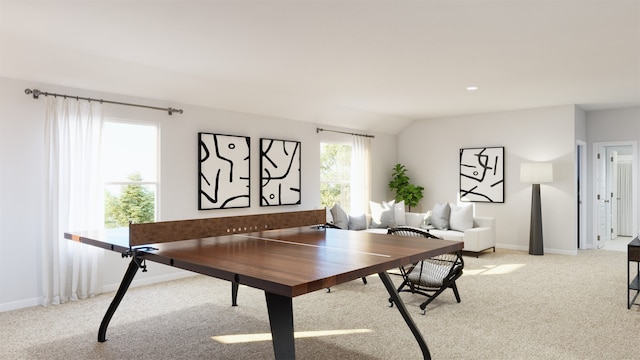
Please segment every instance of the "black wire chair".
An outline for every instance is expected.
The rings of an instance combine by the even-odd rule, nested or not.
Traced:
[[[420,261],[411,265],[399,267],[400,273],[403,279],[402,283],[397,290],[399,292],[409,292],[426,296],[427,300],[423,302],[420,306],[423,316],[426,312],[426,306],[449,287],[453,290],[457,302],[460,303],[461,299],[456,284],[456,280],[463,274],[464,262],[460,251],[452,253],[439,255],[431,258]],[[414,237],[439,238],[422,229],[410,227],[398,227],[388,229],[388,234],[393,235]],[[393,306],[393,300],[389,298],[390,306]]]

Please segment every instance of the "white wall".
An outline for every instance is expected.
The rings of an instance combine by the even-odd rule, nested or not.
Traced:
[[[418,206],[423,211],[431,209],[436,202],[456,202],[459,191],[459,150],[463,148],[505,146],[505,203],[475,203],[476,215],[496,217],[497,247],[528,250],[531,201],[531,185],[519,182],[520,163],[537,161],[554,162],[554,183],[541,185],[543,227],[545,252],[576,254],[576,248],[574,176],[575,172],[575,116],[576,110],[574,106],[559,106],[547,108],[416,121],[398,135],[398,160],[409,168],[409,175],[414,183],[425,187],[425,197]]]
[[[589,181],[593,174],[593,144],[600,142],[604,143],[615,142],[636,142],[636,150],[640,143],[640,107],[630,107],[617,109],[593,111],[587,112],[588,173]],[[588,182],[588,191],[587,216],[588,223],[591,224],[593,220],[594,205],[593,192],[593,181]],[[592,240],[588,243],[593,244],[594,235],[593,226],[588,226],[587,233],[588,239]],[[640,209],[640,196],[636,195],[637,203],[637,209]],[[640,176],[636,177],[637,185],[637,189],[640,189]],[[634,154],[638,164],[640,162],[637,158],[640,154]],[[639,225],[637,223],[640,219],[636,219],[636,232]]]
[[[37,305],[41,297],[41,274],[39,243],[41,237],[42,207],[41,195],[45,185],[43,179],[44,97],[37,101],[24,94],[24,88],[38,88],[45,91],[166,107],[170,106],[184,109],[184,114],[169,116],[164,112],[114,105],[105,105],[104,111],[105,117],[159,123],[161,135],[160,219],[167,220],[240,215],[268,212],[301,210],[319,208],[319,142],[327,133],[316,134],[316,124],[179,104],[44,84],[38,84],[0,77],[0,311]],[[198,164],[198,150],[197,135],[199,131],[251,136],[251,208],[239,209],[197,211]],[[302,204],[298,206],[259,207],[259,170],[258,149],[260,137],[299,140],[302,144]],[[386,198],[390,170],[396,162],[396,135],[374,133],[375,138],[372,142],[372,151],[374,159],[372,193],[372,198]],[[116,289],[129,262],[118,254],[105,251],[105,265],[103,275],[105,290]],[[187,273],[158,264],[148,263],[148,273],[138,273],[134,284],[142,284],[185,276]]]

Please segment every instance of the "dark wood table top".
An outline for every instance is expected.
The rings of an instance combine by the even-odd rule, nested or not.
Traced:
[[[437,255],[462,250],[462,242],[371,233],[364,231],[353,231],[307,227],[271,230],[162,243],[149,245],[156,249],[140,250],[137,255],[141,258],[242,284],[284,296],[293,297],[391,269]],[[66,238],[122,253],[129,250],[128,229],[115,229],[107,231],[65,233]]]

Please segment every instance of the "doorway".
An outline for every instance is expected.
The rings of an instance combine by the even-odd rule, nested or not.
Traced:
[[[618,142],[594,143],[593,166],[594,175],[593,179],[594,201],[594,244],[597,249],[603,248],[613,240],[628,242],[637,232],[637,198],[638,194],[637,183],[637,146],[635,142]]]

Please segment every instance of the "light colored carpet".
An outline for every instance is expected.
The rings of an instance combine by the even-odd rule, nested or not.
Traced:
[[[426,315],[421,315],[418,306],[423,297],[405,293],[401,295],[426,339],[434,359],[639,359],[640,305],[627,309],[627,276],[626,253],[606,250],[583,250],[576,256],[553,255],[531,256],[524,252],[500,250],[476,258],[465,256],[465,274],[457,282],[463,302],[457,304],[451,290],[444,293],[429,306]],[[230,284],[201,275],[190,278],[144,287],[130,289],[112,320],[105,343],[97,343],[97,329],[114,293],[51,307],[37,307],[0,313],[0,359],[273,359],[272,343],[268,340],[227,344],[213,340],[214,335],[269,334],[269,326],[263,292],[251,288],[240,287],[239,307],[230,307]],[[377,276],[370,276],[368,285],[354,281],[334,287],[330,293],[320,291],[295,298],[293,303],[296,332],[311,332],[312,336],[295,340],[298,359],[420,359],[419,348],[396,308],[388,308],[387,294]],[[319,335],[324,330],[345,330],[344,334]]]

